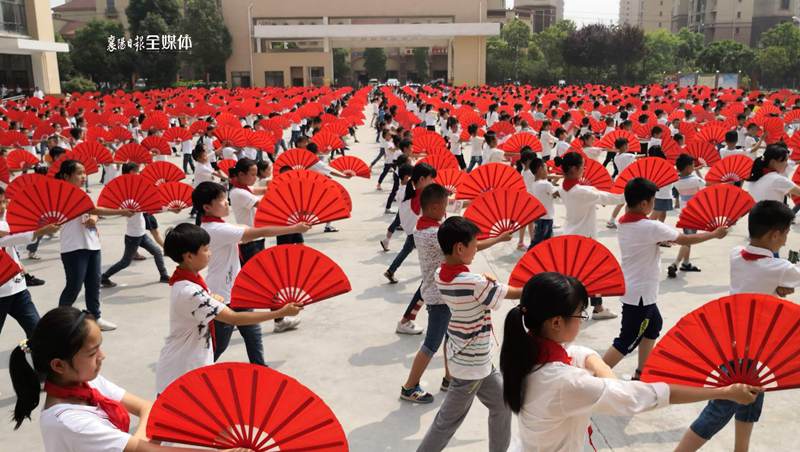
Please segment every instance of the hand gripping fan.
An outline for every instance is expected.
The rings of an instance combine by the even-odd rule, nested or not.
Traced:
[[[603,191],[610,191],[613,185],[613,181],[607,169],[601,164],[595,160],[591,159],[584,159],[584,173],[578,182],[582,185],[589,185]]]
[[[657,157],[645,157],[637,160],[626,168],[623,172],[619,174],[612,187],[611,193],[623,193],[627,182],[633,178],[642,177],[651,181],[659,188],[663,187],[678,180],[678,175],[676,169],[665,159]]]
[[[31,153],[22,149],[15,149],[10,151],[6,158],[8,168],[13,171],[17,171],[32,167],[39,163],[39,159]]]
[[[693,140],[686,146],[682,152],[691,155],[696,160],[706,166],[712,166],[718,162],[721,158],[719,152],[715,147],[715,146],[707,142],[700,140]]]
[[[288,303],[307,305],[351,291],[350,283],[340,266],[323,253],[307,246],[277,245],[260,252],[246,263],[236,278],[231,293],[231,308],[277,309]]]
[[[704,188],[689,200],[681,212],[676,227],[681,228],[712,231],[721,226],[730,226],[750,211],[755,202],[750,194],[738,187],[728,184],[719,184]]]
[[[113,157],[110,151],[106,147],[95,141],[86,141],[77,145],[73,150],[74,153],[80,157],[82,161],[93,159],[98,164],[111,164],[113,161]]]
[[[437,175],[435,179],[436,183],[446,188],[450,193],[452,195],[456,194],[459,187],[467,177],[467,173],[457,168],[447,169],[439,171],[437,168]]]
[[[642,381],[674,383],[700,387],[721,387],[736,383],[742,383],[762,387],[768,391],[800,387],[800,365],[797,360],[800,347],[800,307],[791,302],[768,295],[743,293],[723,297],[710,302],[684,316],[658,343],[649,357],[641,377]]]
[[[316,144],[320,152],[325,153],[344,148],[345,144],[337,134],[329,131],[321,131],[312,136],[310,141]]]
[[[590,296],[617,296],[625,294],[625,286],[624,277],[619,263],[610,251],[604,246],[595,240],[587,237],[575,235],[563,235],[554,237],[538,244],[527,252],[516,265],[509,278],[509,285],[515,287],[522,287],[530,278],[539,273],[546,272],[556,272],[575,277],[582,282]]]
[[[219,171],[226,175],[229,175],[230,168],[231,168],[236,165],[237,161],[238,160],[230,159],[224,159],[217,162],[217,166]]]
[[[51,164],[48,170],[48,176],[54,176],[59,171],[62,163],[68,160],[75,160],[81,163],[84,167],[86,175],[90,175],[98,172],[99,168],[96,161],[92,158],[86,155],[80,155],[73,151],[68,151]]]
[[[456,199],[473,199],[484,193],[497,189],[504,188],[514,191],[525,191],[525,185],[521,175],[508,165],[497,163],[489,163],[480,166],[468,174],[460,187],[456,195]]]
[[[162,134],[162,138],[169,142],[176,143],[191,140],[193,135],[186,128],[180,127],[173,127],[168,129]]]
[[[48,177],[40,177],[34,179],[23,189],[14,194],[13,198],[7,209],[7,221],[10,226],[11,233],[32,231],[49,224],[62,224],[79,216],[91,210],[95,207],[90,198],[83,190],[65,181]]]
[[[213,133],[221,143],[227,141],[233,146],[238,147],[246,146],[247,142],[245,133],[241,127],[235,127],[228,125],[221,125],[215,129]]]
[[[753,160],[745,155],[731,155],[722,159],[712,166],[705,178],[708,184],[725,183],[732,183],[746,180],[750,176],[753,164]]]
[[[274,168],[278,171],[285,166],[289,166],[293,169],[306,169],[319,162],[319,158],[312,152],[305,149],[297,148],[292,148],[285,151],[279,155],[274,164]]]
[[[146,147],[136,143],[129,143],[120,147],[114,154],[114,161],[117,163],[123,163],[130,162],[142,164],[146,164],[152,162],[152,155]]]
[[[254,220],[255,227],[270,226],[286,226],[305,222],[313,225],[337,220],[349,217],[351,211],[342,195],[341,185],[334,181],[320,174],[306,170],[297,170],[298,174],[283,179],[279,182],[274,181],[258,205]]]
[[[113,179],[105,185],[100,194],[97,201],[97,206],[115,209],[130,209],[139,212],[143,212],[154,213],[160,211],[162,207],[162,201],[161,196],[157,188],[147,179],[140,175],[130,174],[123,174]]]
[[[18,194],[28,189],[38,179],[46,178],[46,176],[34,173],[29,173],[27,174],[21,174],[13,179],[6,188],[6,198],[10,200],[15,199]]]
[[[145,166],[140,175],[152,184],[157,186],[165,182],[175,182],[183,180],[186,174],[176,165],[170,162],[164,161],[155,161]]]
[[[503,144],[499,146],[500,149],[510,153],[520,153],[523,148],[527,146],[536,153],[542,151],[542,145],[539,139],[534,134],[526,132],[521,132],[513,135],[506,140]]]
[[[628,140],[628,149],[632,152],[640,152],[641,148],[641,145],[637,136],[633,133],[629,131],[621,129],[615,130],[608,133],[595,143],[595,146],[605,149],[615,149],[614,143],[617,139],[622,138]]]
[[[426,157],[418,161],[417,164],[422,163],[426,163],[432,166],[438,171],[446,169],[460,169],[458,162],[453,154],[448,151],[439,152],[435,151],[433,153],[429,153]]]
[[[331,167],[345,174],[370,179],[371,171],[368,165],[362,160],[356,157],[347,155],[339,157],[330,162]]]
[[[192,193],[193,189],[191,185],[181,182],[172,181],[159,184],[157,188],[161,196],[161,200],[164,209],[183,209],[192,206]]]
[[[149,136],[141,141],[141,145],[150,152],[153,153],[154,152],[160,155],[171,155],[172,152],[169,143],[164,138],[157,136]]]
[[[446,148],[446,143],[443,137],[437,133],[428,131],[427,131],[412,139],[412,152],[416,154],[425,153],[429,153],[437,149]]]
[[[18,263],[13,260],[9,254],[2,250],[0,250],[0,285],[3,285],[19,274],[22,270]]]
[[[179,443],[219,449],[244,448],[258,452],[291,451],[348,452],[348,443],[342,427],[329,407],[316,395],[296,380],[270,368],[246,363],[219,363],[190,371],[172,382],[159,396],[154,404],[147,423],[146,435],[154,440]]]
[[[495,237],[506,232],[515,232],[546,214],[546,210],[538,200],[526,191],[514,191],[506,189],[497,189],[483,194],[473,200],[466,209],[463,216],[476,224],[480,230],[479,238],[482,239]]]

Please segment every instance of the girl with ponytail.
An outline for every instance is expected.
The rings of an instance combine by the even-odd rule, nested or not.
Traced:
[[[596,352],[588,348],[576,345],[562,345],[574,342],[580,330],[581,321],[588,319],[586,290],[578,279],[558,273],[546,272],[535,275],[524,285],[519,305],[509,311],[505,321],[504,336],[500,359],[500,369],[503,376],[504,399],[512,411],[518,414],[519,430],[523,450],[578,452],[591,440],[590,417],[594,414],[629,416],[670,404],[687,403],[713,399],[722,399],[751,404],[762,390],[752,386],[737,384],[721,388],[697,388],[678,385],[617,380],[613,373]]]
[[[800,187],[784,174],[788,166],[789,150],[782,144],[773,144],[767,146],[763,156],[756,158],[753,164],[747,189],[756,202],[771,200],[783,202],[787,195],[800,196]],[[796,210],[800,208],[795,206]]]

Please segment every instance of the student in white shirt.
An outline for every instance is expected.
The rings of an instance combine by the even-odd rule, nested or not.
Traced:
[[[449,143],[450,152],[455,156],[461,170],[466,169],[466,164],[461,146],[461,127],[456,117],[450,117],[447,121],[445,135]]]
[[[690,403],[712,399],[723,399],[750,404],[760,392],[759,388],[738,384],[720,388],[699,388],[670,384],[618,380],[596,352],[588,348],[570,344],[577,338],[583,320],[589,319],[587,296],[584,286],[575,278],[557,273],[545,272],[534,276],[524,285],[519,305],[511,309],[506,317],[500,359],[505,403],[518,417],[520,439],[524,452],[581,452],[589,447],[591,416],[597,414],[628,416],[678,403]]]
[[[777,257],[778,250],[785,245],[795,215],[782,201],[759,201],[751,210],[748,216],[749,245],[734,247],[730,255],[730,294],[759,293],[782,297],[792,294],[795,288],[800,286],[800,268],[787,260]],[[675,451],[688,452],[698,450],[728,423],[735,414],[735,451],[748,450],[751,435],[754,425],[759,419],[763,404],[763,394],[759,394],[758,398],[750,404],[739,404],[718,400],[711,401],[687,430]]]
[[[516,169],[521,175],[527,191],[530,194],[535,196],[532,190],[535,179],[535,176],[531,166],[534,158],[540,162],[542,162],[528,146],[521,148],[519,160],[515,164]],[[519,230],[519,237],[517,247],[519,250],[524,251],[528,249],[528,247],[525,243],[525,233],[527,231],[531,239],[533,239],[534,233],[534,224],[532,223]]]
[[[555,153],[555,157],[562,157],[570,150],[570,145],[567,141],[567,134],[566,130],[562,128],[558,128],[555,133],[555,137],[557,140],[554,151]]]
[[[673,184],[678,193],[680,205],[684,208],[689,200],[702,189],[706,186],[705,180],[699,176],[699,174],[694,165],[695,160],[690,154],[680,154],[676,160],[676,168],[680,178]],[[700,269],[691,263],[690,259],[691,251],[691,245],[681,245],[674,262],[668,266],[667,273],[668,278],[676,278],[678,269],[680,264],[680,270],[684,272],[700,272]],[[683,234],[696,234],[697,230],[683,228]]]
[[[505,162],[505,153],[501,150],[497,148],[497,137],[492,133],[487,133],[485,137],[485,144],[482,157],[482,164],[493,163],[501,163]]]
[[[430,104],[426,104],[425,109],[424,120],[427,130],[431,131],[435,131],[436,122],[437,120],[436,113],[433,109],[433,106]]]
[[[193,140],[191,139],[185,140],[180,142],[180,145],[183,162],[182,166],[184,173],[189,174],[188,168],[192,168],[191,169],[193,173],[195,170],[194,162],[192,157],[192,153],[194,148],[193,144]]]
[[[488,111],[486,115],[486,127],[487,129],[491,127],[497,122],[499,121],[499,116],[496,110],[497,108],[497,104],[493,104],[489,106]]]
[[[478,124],[470,124],[467,128],[470,139],[470,162],[466,170],[469,174],[476,165],[479,166],[482,164],[482,159],[484,142],[484,138],[477,135],[478,128]]]
[[[315,164],[308,168],[308,170],[316,172],[329,178],[338,177],[336,178],[350,179],[353,175],[340,172],[323,162],[323,155],[319,150],[315,143],[309,143],[307,146],[307,150],[315,154],[318,160]],[[333,226],[331,222],[329,222],[324,225],[323,233],[329,233],[338,232],[338,229]]]
[[[614,144],[615,148],[614,165],[614,172],[611,178],[616,178],[618,174],[625,170],[626,168],[636,160],[636,155],[629,152],[629,143],[627,139],[623,138],[618,138]],[[623,206],[623,204],[618,204],[613,210],[609,219],[606,224],[607,228],[612,229],[616,228],[616,218]]]
[[[98,216],[122,215],[130,218],[135,212],[129,209],[115,209],[96,207],[94,209],[63,224],[60,236],[61,258],[65,270],[66,284],[59,298],[59,306],[71,306],[75,302],[83,285],[87,308],[97,320],[97,324],[105,331],[116,329],[116,325],[100,317],[101,245],[97,228]],[[62,180],[79,188],[85,184],[86,178],[85,170],[82,164],[75,160],[64,160],[54,178]]]
[[[553,233],[553,220],[555,211],[554,206],[554,198],[557,193],[557,187],[549,180],[548,169],[545,161],[536,156],[530,149],[524,149],[521,154],[520,162],[524,162],[522,172],[527,192],[534,196],[544,207],[546,211],[545,215],[536,220],[531,227],[528,228],[531,236],[531,241],[529,245],[526,249],[532,248],[543,241],[552,237]],[[521,230],[520,241],[518,244],[518,249],[520,244],[525,245],[521,242],[524,238]]]
[[[757,145],[752,148],[743,148],[737,146],[738,136],[736,131],[728,131],[725,136],[725,142],[721,149],[719,150],[721,159],[733,155],[743,155],[752,159],[756,158]]]
[[[754,161],[749,182],[746,187],[749,192],[756,202],[764,200],[773,200],[783,202],[785,196],[800,196],[800,188],[789,178],[784,173],[788,165],[789,150],[781,144],[768,145],[763,155]]]
[[[623,305],[620,333],[602,359],[612,368],[628,354],[639,347],[639,360],[635,378],[639,376],[654,345],[661,331],[662,318],[656,304],[660,279],[660,242],[674,242],[680,245],[689,245],[701,243],[712,239],[725,237],[728,228],[724,226],[710,232],[688,235],[681,234],[678,230],[661,222],[646,218],[652,212],[656,201],[655,196],[658,189],[655,183],[640,177],[629,180],[624,190],[626,213],[620,218],[618,232],[621,260],[621,266],[624,277],[626,292],[620,299]]]

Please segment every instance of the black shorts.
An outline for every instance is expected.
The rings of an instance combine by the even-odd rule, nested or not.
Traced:
[[[653,304],[643,306],[640,298],[640,305],[623,304],[621,326],[619,336],[613,340],[613,347],[625,356],[633,351],[639,344],[643,338],[652,339],[658,339],[663,323],[661,315],[657,305]]]
[[[150,231],[153,230],[158,229],[158,223],[155,216],[151,214],[147,213],[144,213],[143,215],[145,222],[145,226],[146,230]]]

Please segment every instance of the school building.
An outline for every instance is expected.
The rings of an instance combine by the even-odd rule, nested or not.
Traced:
[[[486,39],[499,34],[500,24],[487,21],[487,0],[413,0],[391,1],[345,0],[328,1],[310,0],[221,0],[223,17],[233,39],[233,53],[226,63],[228,86],[301,86],[334,84],[333,57],[334,49],[346,49],[348,64],[352,69],[354,78],[362,83],[368,81],[364,64],[364,50],[368,48],[384,48],[387,58],[387,79],[427,81],[421,74],[416,74],[413,62],[413,48],[428,48],[428,78],[444,78],[448,83],[474,85],[485,83]]]

